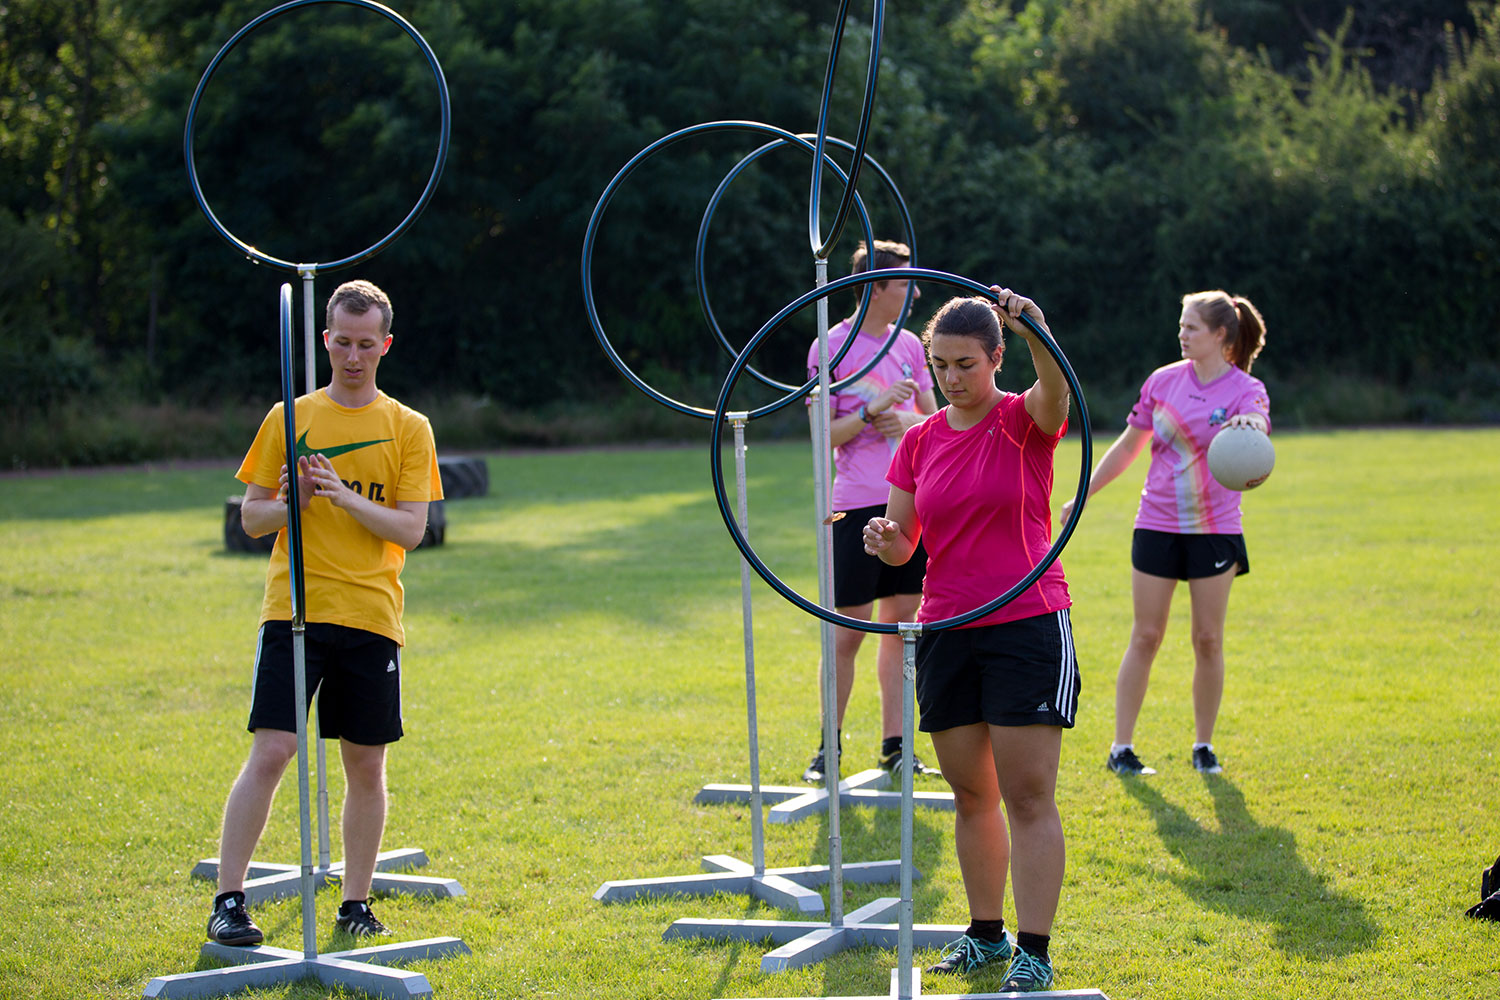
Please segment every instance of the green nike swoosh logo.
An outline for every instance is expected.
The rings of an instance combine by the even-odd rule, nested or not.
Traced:
[[[296,443],[296,453],[298,457],[310,457],[315,454],[321,454],[330,459],[340,455],[374,445],[389,442],[393,439],[379,439],[353,443],[326,448],[314,448],[306,443],[307,432],[303,432]]]

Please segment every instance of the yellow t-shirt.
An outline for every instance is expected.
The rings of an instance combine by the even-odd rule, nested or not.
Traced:
[[[380,392],[374,402],[357,409],[342,407],[321,390],[296,399],[297,455],[324,454],[346,485],[373,501],[393,508],[398,501],[429,502],[443,498],[432,430],[425,416]],[[399,578],[407,554],[401,546],[374,535],[349,514],[323,498],[314,498],[302,514],[306,621],[344,625],[380,634],[404,645],[402,618],[404,594]],[[285,460],[283,404],[277,403],[266,416],[236,475],[240,481],[276,491]],[[261,622],[291,619],[287,528],[279,531],[268,566]]]

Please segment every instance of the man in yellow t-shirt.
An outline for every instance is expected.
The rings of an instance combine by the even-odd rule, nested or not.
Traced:
[[[416,548],[425,534],[428,503],[443,498],[433,436],[427,418],[377,390],[375,370],[392,344],[390,302],[384,292],[366,280],[339,285],[327,302],[324,341],[333,370],[327,388],[296,399],[295,414],[299,506],[302,514],[306,608],[305,652],[308,699],[318,690],[318,723],[323,738],[338,738],[347,787],[342,822],[345,860],[337,927],[357,936],[389,933],[367,904],[386,814],[385,749],[403,735],[400,700],[403,592],[399,577],[407,551]],[[243,882],[283,772],[297,753],[287,532],[287,471],[282,403],[268,413],[236,476],[247,485],[240,518],[250,536],[279,532],[267,571],[248,728],[253,734],[248,761],[232,787],[225,808],[219,860],[219,891],[208,924],[208,938],[229,945],[259,944],[264,938],[245,910]]]

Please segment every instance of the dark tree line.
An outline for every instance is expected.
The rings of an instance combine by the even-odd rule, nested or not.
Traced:
[[[1147,369],[1168,360],[1179,294],[1219,285],[1256,299],[1272,325],[1263,374],[1306,421],[1500,419],[1500,364],[1494,300],[1500,244],[1500,42],[1494,4],[1442,0],[937,0],[889,6],[870,153],[895,181],[914,218],[919,264],[1027,289],[1043,301],[1105,424]],[[411,0],[400,8],[438,53],[452,98],[452,143],[438,193],[412,228],[386,252],[351,272],[320,275],[319,294],[357,272],[392,290],[402,351],[385,384],[407,396],[487,398],[517,409],[630,395],[589,332],[580,302],[580,242],[598,196],[619,168],[651,141],[695,123],[744,118],[804,133],[814,128],[836,3],[787,0]],[[131,400],[200,405],[267,397],[275,385],[274,288],[288,276],[244,261],[211,230],[192,198],[182,160],[184,114],[204,67],[233,32],[271,5],[255,0],[6,0],[0,22],[0,410],[11,425],[71,407]],[[410,209],[432,169],[438,126],[435,80],[410,39],[377,14],[332,3],[302,8],[259,29],[223,61],[200,103],[194,147],[206,197],[235,234],[278,257],[327,261],[373,243]],[[728,358],[705,330],[692,254],[705,206],[727,171],[766,140],[728,132],[681,141],[653,157],[619,190],[599,230],[594,287],[612,343],[652,383],[711,403]],[[808,155],[784,147],[766,154],[729,186],[705,238],[704,266],[714,311],[731,342],[744,343],[776,309],[812,285],[807,233]],[[831,132],[853,137],[869,41],[868,6],[854,5],[831,112]],[[769,344],[759,365],[783,379],[798,376],[812,317]],[[872,170],[859,185],[878,234],[898,233],[901,218]],[[861,227],[852,221],[833,257],[837,277]],[[840,187],[826,180],[824,221]]]

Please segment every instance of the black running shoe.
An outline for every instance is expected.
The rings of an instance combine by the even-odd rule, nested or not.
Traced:
[[[825,750],[820,747],[801,776],[803,781],[811,783],[822,783],[825,779]]]
[[[1483,869],[1481,878],[1480,897],[1482,901],[1500,889],[1500,858],[1497,858],[1495,864],[1490,867]]]
[[[1156,773],[1155,769],[1148,767],[1142,763],[1132,748],[1128,747],[1117,751],[1112,751],[1107,759],[1106,766],[1115,773],[1124,776],[1152,775]]]
[[[878,758],[878,766],[891,774],[893,780],[899,779],[902,760],[902,750],[899,748],[892,753]],[[912,772],[914,776],[924,776],[941,777],[941,771],[936,768],[928,767],[914,754]]]
[[[336,927],[355,937],[370,936],[388,936],[392,932],[376,918],[366,901],[345,901],[341,906],[335,920]]]
[[[1192,752],[1192,760],[1194,768],[1203,774],[1218,774],[1222,772],[1222,768],[1212,747],[1208,746],[1198,746]]]
[[[262,932],[251,919],[245,906],[245,894],[237,891],[224,894],[223,899],[217,900],[207,924],[207,936],[211,941],[232,946],[247,946],[260,944],[263,940]]]

